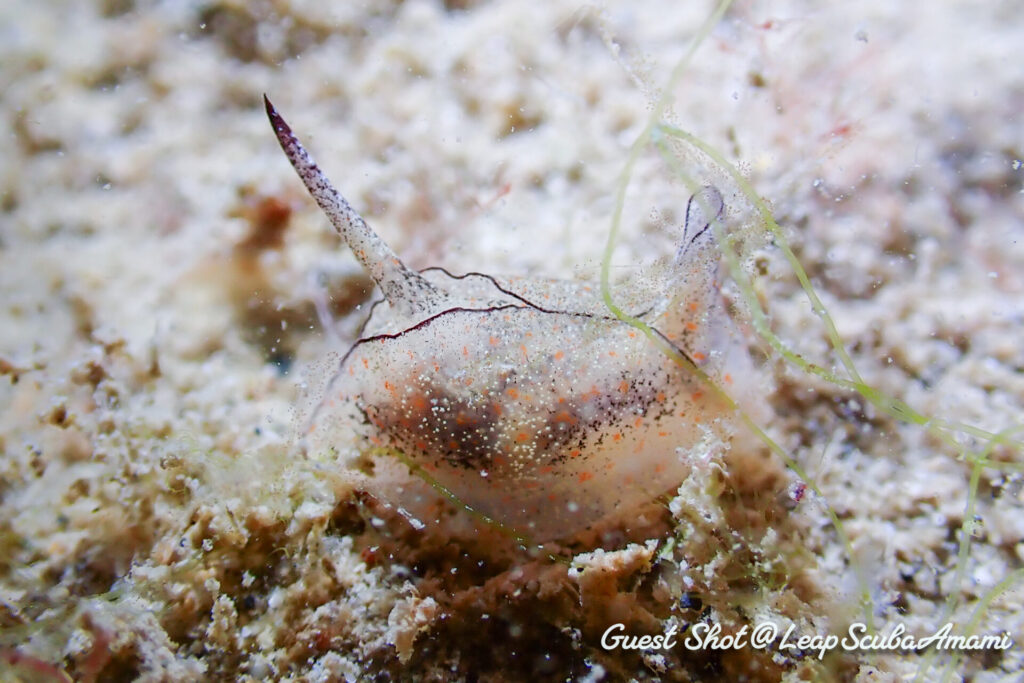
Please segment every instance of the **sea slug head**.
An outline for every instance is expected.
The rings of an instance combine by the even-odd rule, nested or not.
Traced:
[[[310,457],[338,459],[351,465],[372,462],[365,484],[369,493],[419,518],[428,516],[438,488],[476,513],[537,542],[570,536],[610,515],[621,514],[678,486],[690,471],[691,457],[707,455],[724,437],[729,410],[708,386],[727,374],[704,344],[710,343],[709,327],[718,261],[712,224],[723,216],[722,198],[714,188],[703,188],[690,199],[684,237],[662,279],[670,294],[632,314],[630,323],[613,315],[590,283],[548,279],[502,278],[476,273],[456,277],[441,269],[409,270],[330,183],[268,100],[267,113],[284,151],[311,194],[384,294],[360,337],[339,362],[307,425],[304,446]]]

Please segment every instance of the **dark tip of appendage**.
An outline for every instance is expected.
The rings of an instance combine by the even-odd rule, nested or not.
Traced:
[[[276,134],[280,144],[284,147],[287,139],[294,137],[292,130],[278,112],[265,93],[263,96],[267,115]]]

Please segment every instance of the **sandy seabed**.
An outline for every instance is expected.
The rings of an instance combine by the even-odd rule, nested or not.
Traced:
[[[1024,465],[1020,442],[1024,399],[1023,4],[738,2],[716,23],[668,94],[662,89],[715,7],[711,2],[183,2],[95,2],[7,2],[0,9],[0,78],[3,120],[0,221],[0,678],[16,680],[719,680],[1017,680],[1024,665]],[[781,240],[747,227],[752,290],[725,287],[759,377],[745,403],[796,468],[753,437],[700,463],[671,500],[590,540],[566,540],[554,559],[457,520],[420,528],[364,492],[336,466],[300,454],[295,437],[309,394],[356,335],[374,284],[343,249],[281,155],[261,106],[268,92],[343,192],[411,266],[597,280],[622,171],[660,96],[672,98],[663,119],[691,132],[738,166],[782,227]],[[605,650],[600,635],[617,622],[633,635],[718,624],[729,635],[769,622],[804,635],[845,634],[851,623],[926,637],[950,622],[956,634],[1008,635],[1008,649],[947,651],[787,648]],[[611,261],[613,277],[625,277],[672,247],[666,228],[680,224],[686,196],[648,153],[638,166]],[[787,241],[828,316],[812,304],[783,248]],[[755,300],[768,313],[760,333],[749,314]]]

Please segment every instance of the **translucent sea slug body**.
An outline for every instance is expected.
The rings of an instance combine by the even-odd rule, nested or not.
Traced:
[[[537,541],[567,536],[616,511],[625,511],[678,485],[689,474],[688,453],[701,443],[704,453],[722,432],[724,408],[699,379],[690,363],[695,363],[715,382],[730,381],[710,347],[715,338],[713,309],[717,255],[710,223],[722,213],[722,197],[709,186],[689,200],[684,240],[661,282],[671,295],[633,314],[654,328],[653,341],[643,331],[615,317],[587,283],[543,279],[501,278],[475,273],[456,277],[441,269],[410,271],[333,188],[268,100],[267,112],[284,151],[308,189],[384,293],[361,337],[342,359],[310,421],[305,447],[320,457],[329,452],[355,459],[366,452],[379,454],[370,486],[374,494],[396,506],[416,510],[423,487],[412,486],[403,460],[428,475],[467,506]],[[671,344],[679,353],[667,353],[655,341]]]

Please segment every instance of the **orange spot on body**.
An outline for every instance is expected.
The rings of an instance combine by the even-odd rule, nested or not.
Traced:
[[[853,126],[849,123],[845,123],[840,125],[836,127],[831,131],[830,135],[834,137],[845,137],[853,130]]]
[[[554,423],[563,422],[571,424],[574,424],[578,421],[577,418],[567,411],[562,410],[557,413],[554,418]]]
[[[687,330],[694,331],[698,330],[698,325],[695,323],[691,321],[692,322],[687,322],[686,325]]]
[[[496,346],[500,343],[498,338],[494,336],[490,336],[489,339],[489,344],[492,346]]]
[[[697,361],[704,361],[706,358],[705,354],[704,354],[700,352],[694,352],[693,354],[693,358]]]
[[[513,399],[516,399],[520,396],[518,391],[515,387],[511,387],[506,390],[508,396]]]
[[[629,382],[625,380],[622,380],[619,385],[619,391],[622,393],[627,393],[629,390]]]
[[[554,359],[557,360],[561,360],[564,356],[565,355],[563,351],[557,351],[554,355]]]
[[[593,473],[589,471],[584,471],[579,473],[578,478],[578,483],[583,483],[590,480],[594,478]]]

